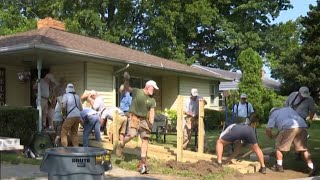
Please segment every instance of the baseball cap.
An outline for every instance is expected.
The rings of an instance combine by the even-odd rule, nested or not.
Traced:
[[[191,91],[191,95],[194,96],[198,96],[199,94],[198,95],[198,90],[196,88],[192,88]]]
[[[247,96],[245,93],[242,93],[240,97],[241,98],[245,98],[246,100]]]
[[[152,86],[156,89],[158,90],[159,89],[155,81],[151,80],[150,80],[146,82],[146,86],[149,85],[147,86]]]
[[[74,85],[71,83],[69,83],[66,88],[66,90],[65,88],[66,93],[75,92]]]
[[[309,88],[305,86],[302,86],[299,90],[300,95],[305,98],[310,96]]]

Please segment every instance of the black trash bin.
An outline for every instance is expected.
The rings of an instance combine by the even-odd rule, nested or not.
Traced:
[[[110,160],[110,153],[106,150],[101,148],[87,147],[59,147],[57,148],[51,148],[46,151],[41,164],[40,170],[48,173],[48,179],[51,180],[96,180],[100,180],[104,178],[104,172],[113,169]]]

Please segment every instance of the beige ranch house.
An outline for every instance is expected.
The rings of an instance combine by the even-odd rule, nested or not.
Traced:
[[[177,109],[177,98],[179,94],[187,98],[190,94],[190,88],[198,88],[200,95],[204,97],[208,103],[205,108],[215,109],[219,109],[219,85],[220,81],[229,80],[219,75],[215,75],[210,72],[151,55],[138,51],[94,38],[68,32],[64,30],[64,24],[49,18],[38,21],[38,29],[9,36],[0,36],[0,104],[11,106],[35,106],[35,96],[32,88],[34,81],[38,76],[38,72],[50,72],[58,79],[64,77],[68,83],[73,83],[76,89],[77,94],[81,95],[86,90],[90,90],[94,89],[104,96],[106,106],[118,106],[118,88],[121,83],[121,78],[122,72],[116,73],[120,70],[129,65],[128,71],[132,77],[132,86],[140,88],[144,87],[144,83],[148,80],[152,79],[156,81],[160,89],[155,95],[158,110],[171,109]],[[19,80],[18,75],[31,74],[30,79]]]

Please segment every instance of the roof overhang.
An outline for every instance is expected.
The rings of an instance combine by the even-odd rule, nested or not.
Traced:
[[[179,76],[191,77],[210,80],[223,81],[229,80],[222,77],[221,78],[210,76],[206,76],[202,74],[198,74],[194,72],[184,71],[180,71],[172,68],[156,66],[151,64],[145,64],[140,62],[120,59],[112,57],[108,57],[101,55],[73,49],[50,45],[45,44],[33,43],[29,43],[25,44],[22,44],[0,48],[0,56],[2,55],[13,54],[18,55],[17,53],[31,52],[35,55],[41,57],[45,60],[46,52],[52,52],[65,54],[74,55],[82,57],[86,57],[84,61],[91,62],[97,62],[101,63],[102,62],[119,66],[122,65],[128,64],[155,69],[168,72],[173,73]]]

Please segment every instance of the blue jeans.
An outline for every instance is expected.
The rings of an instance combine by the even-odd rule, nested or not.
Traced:
[[[85,116],[86,120],[84,124],[83,139],[83,147],[88,147],[89,143],[89,136],[93,128],[94,129],[96,142],[97,141],[100,142],[101,140],[100,130],[99,115],[97,114],[93,115]]]

